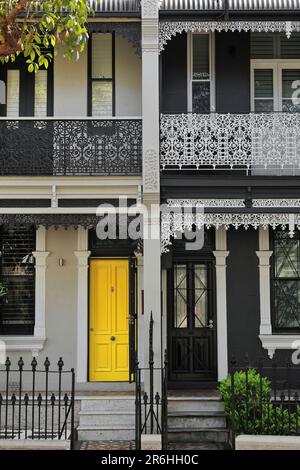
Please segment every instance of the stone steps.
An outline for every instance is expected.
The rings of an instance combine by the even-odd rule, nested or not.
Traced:
[[[189,429],[194,429],[200,428],[207,429],[211,428],[222,429],[226,428],[226,420],[224,412],[218,411],[201,411],[193,412],[173,412],[168,414],[168,423],[170,429],[184,428]]]
[[[78,439],[84,441],[104,441],[133,440],[135,436],[135,400],[134,396],[109,396],[90,397],[85,397],[81,399],[81,408],[79,413]]]
[[[179,448],[184,445],[200,446],[215,448],[225,448],[228,441],[228,432],[226,428],[226,419],[224,411],[224,406],[219,396],[203,396],[182,396],[177,397],[171,396],[168,400],[168,440],[171,448]]]

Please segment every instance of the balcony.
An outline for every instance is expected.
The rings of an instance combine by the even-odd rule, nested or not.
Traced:
[[[196,171],[243,170],[248,174],[277,175],[290,175],[299,174],[300,166],[300,113],[261,113],[259,114],[195,114],[161,115],[161,170],[192,170]]]
[[[61,119],[45,119],[41,120],[21,118],[16,120],[6,118],[0,121],[0,176],[137,176],[142,174],[142,119],[113,118],[105,119],[77,119],[73,120]]]

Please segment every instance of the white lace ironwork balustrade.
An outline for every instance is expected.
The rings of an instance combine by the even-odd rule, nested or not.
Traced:
[[[161,115],[161,169],[167,169],[240,169],[277,169],[300,170],[300,113],[262,113],[260,114],[201,114]]]

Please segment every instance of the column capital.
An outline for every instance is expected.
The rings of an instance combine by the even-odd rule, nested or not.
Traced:
[[[91,254],[91,252],[89,251],[74,251],[74,255],[77,257],[78,261],[79,268],[80,267],[88,267],[88,260]]]
[[[273,254],[273,251],[256,251],[256,255],[258,256],[260,264],[258,265],[261,267],[270,267],[270,259]]]
[[[216,266],[220,267],[224,266],[225,268],[227,265],[226,260],[230,253],[229,251],[223,251],[219,250],[217,251],[213,251],[213,253],[216,259]]]
[[[42,251],[35,251],[31,253],[33,255],[35,259],[35,263],[36,267],[45,267],[47,258],[50,254],[50,252]]]

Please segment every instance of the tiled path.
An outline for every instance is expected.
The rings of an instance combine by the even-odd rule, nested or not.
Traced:
[[[134,442],[130,441],[81,441],[79,449],[82,450],[98,450],[96,451],[118,450],[125,451],[134,449]]]
[[[81,441],[79,448],[81,450],[95,450],[99,451],[116,450],[126,451],[130,450],[134,450],[134,442],[130,441],[100,441],[102,442],[94,441]],[[214,443],[190,444],[183,443],[181,444],[169,444],[169,450],[184,451],[188,451],[193,450],[197,451],[216,450],[223,450],[224,446],[220,444]]]

